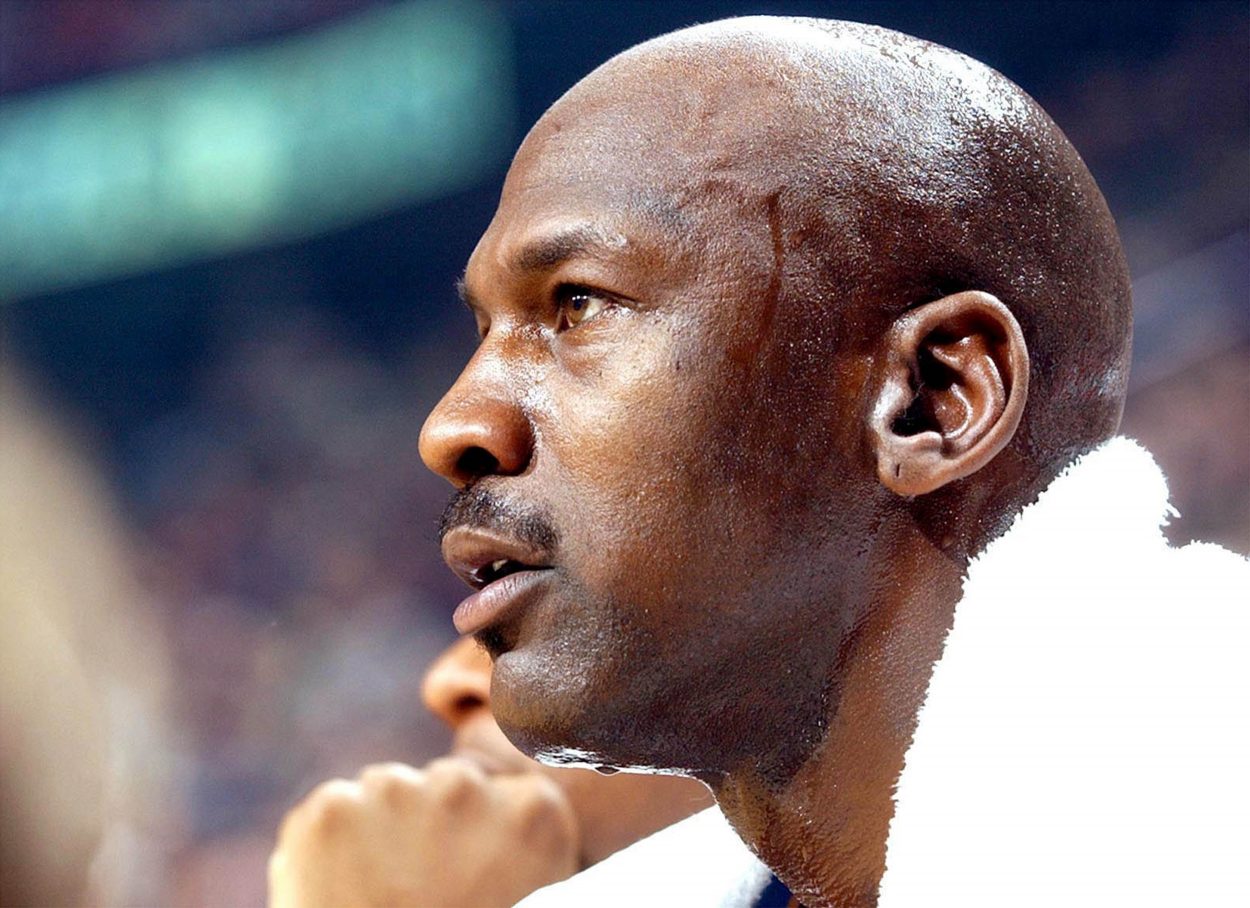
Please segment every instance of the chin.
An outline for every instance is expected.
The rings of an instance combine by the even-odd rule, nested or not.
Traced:
[[[493,713],[498,724],[513,745],[533,759],[552,766],[574,766],[654,774],[693,775],[707,769],[708,762],[699,757],[698,735],[691,735],[692,718],[679,713],[686,700],[673,697],[670,683],[655,692],[643,682],[642,672],[625,672],[628,660],[614,659],[606,663],[582,659],[575,665],[550,657],[571,651],[568,645],[553,645],[550,653],[538,646],[522,646],[501,654],[495,662],[491,692]]]
[[[586,705],[591,698],[586,673],[569,667],[557,667],[532,645],[505,650],[495,658],[491,687],[491,708],[497,722],[511,743],[533,759],[563,751],[582,753],[589,759],[590,750],[586,745],[585,727],[592,724],[588,719]]]
[[[621,759],[618,718],[638,696],[639,667],[655,662],[635,644],[641,633],[622,617],[623,610],[579,589],[545,597],[509,620],[484,630],[478,637],[492,655],[491,708],[496,720],[512,744],[529,756],[564,765],[615,766],[639,761]]]

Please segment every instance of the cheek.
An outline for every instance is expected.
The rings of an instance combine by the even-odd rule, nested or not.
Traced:
[[[703,596],[728,577],[724,567],[730,563],[748,569],[739,549],[751,538],[762,509],[744,495],[736,474],[743,459],[743,385],[734,382],[734,362],[705,352],[658,329],[631,347],[628,354],[605,359],[590,375],[552,374],[547,383],[549,421],[541,427],[542,447],[550,462],[540,466],[561,515],[561,526],[578,529],[564,538],[566,552],[577,560],[580,577],[590,589],[607,590],[627,601],[644,602],[659,595],[672,598],[697,587]]]

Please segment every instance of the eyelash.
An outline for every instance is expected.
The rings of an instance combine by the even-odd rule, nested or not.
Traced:
[[[616,304],[616,298],[581,284],[560,284],[553,293],[557,314],[556,332],[563,332],[578,326],[584,321],[597,317],[600,313]],[[589,316],[584,316],[575,324],[568,319],[568,313],[573,310],[572,302],[579,297],[588,297],[602,302],[602,308]],[[484,325],[479,321],[477,327],[479,342],[483,341],[490,332],[489,322]]]
[[[557,331],[562,332],[578,326],[584,322],[595,318],[603,311],[613,305],[613,298],[604,293],[582,285],[572,284],[562,284],[557,287],[554,294],[557,310]],[[600,309],[588,315],[580,308],[574,308],[574,301],[580,298],[586,298],[601,301],[602,305]],[[570,312],[579,312],[583,313],[576,323],[569,319]]]

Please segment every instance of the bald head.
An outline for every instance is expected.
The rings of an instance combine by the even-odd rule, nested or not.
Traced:
[[[607,62],[566,93],[534,126],[512,163],[496,213],[467,264],[462,288],[483,340],[425,426],[420,445],[425,462],[463,491],[442,540],[445,557],[476,586],[500,563],[551,566],[490,582],[456,613],[459,630],[478,635],[496,657],[491,703],[503,729],[523,749],[546,759],[656,768],[709,777],[747,769],[782,785],[821,743],[866,621],[940,639],[965,561],[1073,456],[1113,432],[1121,409],[1129,340],[1129,289],[1115,231],[1101,196],[1074,150],[1046,115],[1011,82],[957,53],[884,30],[843,23],[749,17],[692,28],[641,45]],[[896,649],[913,661],[898,676],[925,675],[933,653],[911,642]],[[892,697],[879,715],[905,729],[907,697]],[[793,670],[760,673],[759,664],[785,664]]]
[[[757,266],[772,270],[781,309],[808,321],[807,342],[814,352],[871,344],[903,311],[963,290],[983,290],[1001,300],[1020,323],[1032,365],[1026,413],[1010,446],[1015,454],[1049,473],[1115,432],[1122,407],[1130,352],[1130,285],[1116,229],[1094,180],[1062,132],[1024,92],[997,72],[959,53],[885,29],[847,22],[751,17],[697,26],[642,44],[605,63],[566,94],[538,123],[517,157],[527,180],[593,185],[599,173],[625,174],[638,215],[665,220],[692,247],[723,242],[727,233],[753,234]]]

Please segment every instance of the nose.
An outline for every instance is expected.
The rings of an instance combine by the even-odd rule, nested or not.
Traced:
[[[488,654],[470,638],[466,637],[451,646],[439,657],[428,671],[423,682],[422,695],[426,707],[454,730],[481,710],[489,709],[489,696],[491,673],[491,663]]]
[[[488,475],[515,475],[524,471],[532,455],[533,435],[529,420],[508,388],[506,378],[498,367],[490,361],[485,345],[478,352],[457,381],[431,413],[422,430],[419,445],[420,456],[429,468],[460,489]]]

